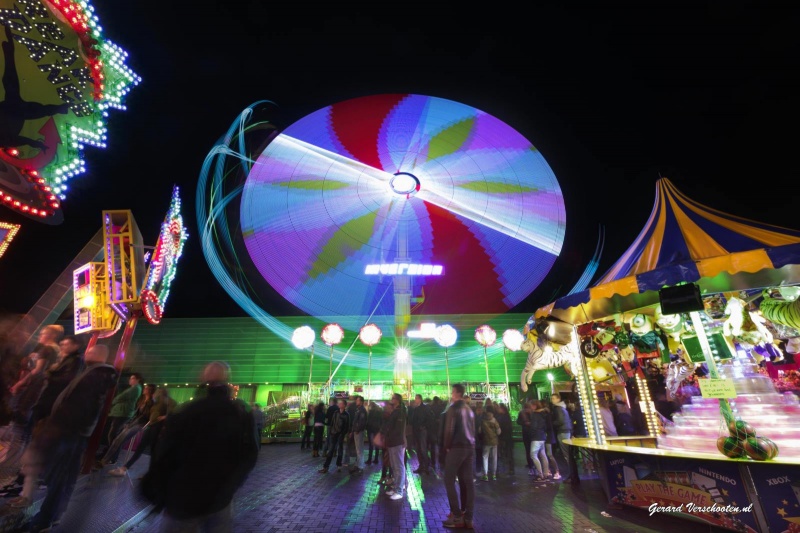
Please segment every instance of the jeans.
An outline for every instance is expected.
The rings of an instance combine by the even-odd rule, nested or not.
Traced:
[[[314,435],[313,450],[318,452],[322,449],[324,437],[324,432],[325,426],[314,426]]]
[[[487,475],[496,476],[497,466],[497,446],[483,445],[483,464],[484,474]],[[491,472],[489,469],[490,462],[492,467]]]
[[[452,448],[446,452],[444,478],[450,511],[456,517],[461,516],[461,499],[465,506],[464,520],[472,520],[474,511],[474,475],[475,453],[474,448]],[[465,494],[460,499],[456,489],[456,476],[458,477],[460,488]]]
[[[527,466],[529,470],[534,468],[534,464],[532,460],[531,461],[531,456],[530,452],[532,443],[533,442],[530,436],[523,435],[523,443],[524,447]]]
[[[514,455],[514,445],[513,438],[501,438],[499,442],[499,449],[500,457],[504,459],[507,462],[508,474],[514,474],[515,470]]]
[[[415,448],[418,460],[420,471],[427,471],[431,465],[428,456],[427,429],[423,427],[419,428],[415,428],[414,431]]]
[[[231,533],[233,530],[233,519],[232,506],[230,504],[221,510],[207,515],[185,519],[177,519],[172,517],[166,512],[163,513],[161,519],[161,533],[193,533],[197,532],[210,533]]]
[[[364,460],[364,430],[357,432],[353,433],[356,455],[356,468],[363,469],[365,465]]]
[[[375,435],[379,433],[379,430],[367,430],[368,446],[368,456],[367,461],[371,462],[373,458],[373,450],[375,459],[377,461],[381,448],[374,445],[373,440]]]
[[[406,478],[404,459],[405,453],[405,445],[400,445],[391,447],[387,449],[391,465],[393,480],[393,490],[398,494],[403,495],[405,490]]]
[[[532,441],[531,445],[530,456],[538,475],[543,476],[547,476],[550,474],[548,461],[545,452],[544,446],[545,442],[543,441]]]
[[[304,432],[301,441],[301,449],[311,448],[311,437],[313,432],[314,426],[305,425]]]
[[[161,423],[157,423],[156,425],[148,425],[143,431],[141,439],[132,457],[125,464],[126,469],[130,469],[135,463],[146,449],[150,449],[148,452],[152,459],[154,454],[156,443],[161,427]]]
[[[125,425],[108,448],[102,459],[103,462],[114,463],[118,460],[119,454],[123,446],[129,439],[133,439],[137,433],[141,430],[143,426],[137,423],[134,423]]]
[[[331,437],[330,447],[328,449],[327,456],[324,464],[324,468],[329,468],[333,458],[334,454],[337,454],[337,466],[341,467],[343,458],[344,448],[346,445],[345,439],[346,435],[345,433],[340,433],[336,434],[332,434]]]
[[[546,457],[548,461],[551,472],[555,474],[560,473],[560,469],[558,463],[555,458],[553,454],[553,446],[551,443],[545,442],[544,448]]]
[[[557,440],[559,447],[564,458],[566,462],[567,460],[568,471],[570,467],[569,462],[569,445],[562,443],[564,439],[571,439],[571,432],[558,432],[557,435]]]
[[[47,493],[38,512],[31,521],[31,530],[36,531],[50,526],[52,522],[60,517],[66,509],[75,486],[82,464],[82,460],[88,441],[86,437],[67,435],[59,439],[55,447],[47,458],[48,468],[45,478],[47,487]]]
[[[106,427],[106,431],[103,436],[102,444],[106,446],[106,448],[111,445],[116,438],[123,429],[125,425],[130,419],[129,417],[108,417],[108,421]]]

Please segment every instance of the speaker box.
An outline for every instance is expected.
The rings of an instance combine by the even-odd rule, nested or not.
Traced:
[[[703,310],[704,306],[698,285],[693,284],[688,284],[662,288],[659,292],[659,297],[662,314],[667,315]]]

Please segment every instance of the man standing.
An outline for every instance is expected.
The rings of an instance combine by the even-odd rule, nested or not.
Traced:
[[[257,444],[259,449],[262,447],[262,436],[264,428],[265,422],[265,414],[261,407],[261,404],[255,403],[253,407],[252,413]]]
[[[231,381],[228,363],[216,361],[205,366],[200,382],[207,383],[205,396],[183,405],[169,416],[148,471],[141,484],[144,495],[152,502],[163,506],[162,531],[232,531],[232,499],[256,464],[258,453],[252,416],[248,404],[233,397],[232,389],[227,385]]]
[[[332,396],[329,400],[329,405],[326,412],[325,423],[326,428],[327,426],[325,444],[323,448],[323,455],[327,456],[327,454],[331,446],[331,425],[334,415],[339,409],[337,404],[337,400]]]
[[[355,413],[351,425],[351,430],[354,442],[356,455],[356,465],[350,469],[350,473],[359,474],[363,473],[364,463],[364,434],[367,424],[368,414],[364,405],[364,401],[362,396],[358,395],[355,398]]]
[[[465,388],[463,384],[453,384],[451,391],[451,404],[445,412],[442,447],[445,454],[445,469],[444,478],[450,510],[447,520],[443,523],[444,527],[473,529],[474,501],[475,430],[475,417],[473,411],[464,400]],[[458,477],[461,490],[466,493],[461,495],[466,508],[463,514],[458,493],[456,489],[456,476]]]
[[[108,393],[115,386],[117,375],[115,369],[106,363],[109,349],[104,345],[94,345],[85,352],[86,367],[61,393],[55,401],[50,415],[32,441],[28,451],[29,455],[25,463],[26,475],[36,479],[43,470],[47,472],[47,493],[38,513],[32,518],[30,532],[37,532],[49,528],[66,509],[77,479],[88,440],[95,428]]]
[[[346,410],[346,402],[343,398],[338,401],[338,407],[337,411],[333,413],[329,427],[330,439],[330,445],[323,468],[318,471],[320,473],[327,473],[335,453],[337,456],[337,472],[341,471],[344,448],[346,444],[346,437],[349,431],[349,416]]]
[[[385,445],[390,461],[393,479],[393,488],[385,493],[393,500],[399,500],[403,498],[406,483],[405,460],[406,442],[405,435],[408,415],[401,394],[395,392],[390,399],[393,409],[387,423],[387,431],[385,437]]]
[[[421,394],[416,394],[415,396],[413,413],[411,417],[411,422],[413,430],[414,443],[419,465],[415,473],[426,474],[430,474],[430,460],[428,456],[428,451],[429,429],[434,421],[434,416],[430,406],[424,403]]]
[[[128,380],[128,387],[113,398],[106,425],[106,430],[103,435],[102,450],[98,451],[97,456],[101,458],[110,445],[119,434],[123,427],[134,416],[136,409],[136,405],[142,393],[142,376],[138,373],[132,373]]]
[[[374,464],[379,464],[378,456],[381,448],[374,444],[375,435],[379,433],[383,420],[383,410],[372,400],[368,412],[367,431],[369,451],[366,463],[370,464],[374,462]],[[374,461],[373,458],[373,449],[374,451]]]
[[[572,432],[572,422],[566,406],[559,393],[553,393],[551,396],[552,409],[551,414],[553,424],[553,428],[556,434],[557,442],[564,458],[568,463],[568,471],[572,471],[569,462],[570,453],[569,455],[568,445],[563,442],[566,439],[570,439]]]

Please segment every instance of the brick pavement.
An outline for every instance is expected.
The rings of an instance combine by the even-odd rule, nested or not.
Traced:
[[[449,511],[443,480],[437,475],[421,476],[409,473],[417,466],[413,456],[408,463],[410,486],[405,500],[391,501],[376,482],[380,476],[380,466],[370,465],[359,477],[337,472],[334,466],[328,474],[317,473],[323,461],[301,451],[298,444],[272,444],[263,446],[257,465],[234,500],[235,533],[264,532],[294,532],[323,533],[336,531],[361,533],[438,532],[449,531],[441,525]],[[670,532],[693,533],[722,531],[705,525],[662,515],[650,519],[645,511],[631,508],[610,509],[596,476],[585,475],[579,488],[555,482],[535,484],[525,470],[522,446],[518,443],[515,448],[518,476],[501,475],[499,480],[490,482],[476,481],[475,531],[491,533],[608,532]],[[121,533],[125,532],[146,533],[160,531],[160,516],[152,514],[152,508],[138,493],[138,478],[147,470],[148,456],[144,454],[129,472],[129,477],[117,478],[106,475],[109,469],[80,478],[68,508],[54,533]],[[39,489],[34,506],[23,511],[0,506],[0,532],[24,531],[23,525],[37,509],[45,492]],[[17,471],[6,460],[0,469],[6,474]]]

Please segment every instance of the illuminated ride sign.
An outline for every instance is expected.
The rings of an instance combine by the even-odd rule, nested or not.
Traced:
[[[113,331],[120,325],[120,318],[111,307],[108,300],[106,270],[105,262],[90,262],[73,271],[73,290],[74,330],[76,334]]]
[[[365,266],[364,275],[410,275],[433,276],[439,276],[444,274],[442,265],[421,264],[401,263],[387,263],[385,264],[370,264]]]
[[[103,37],[94,8],[85,0],[0,0],[0,38],[3,42],[0,65],[4,97],[0,104],[0,203],[23,215],[48,224],[59,224],[63,219],[60,202],[66,198],[68,180],[85,172],[83,152],[85,146],[106,147],[108,109],[124,110],[123,98],[141,79],[124,64],[128,54]]]
[[[150,262],[140,299],[144,316],[152,324],[160,323],[168,296],[171,284],[175,277],[178,260],[181,256],[184,244],[188,236],[181,217],[179,190],[177,186],[173,188],[172,198],[169,210],[162,225],[160,235]]]

